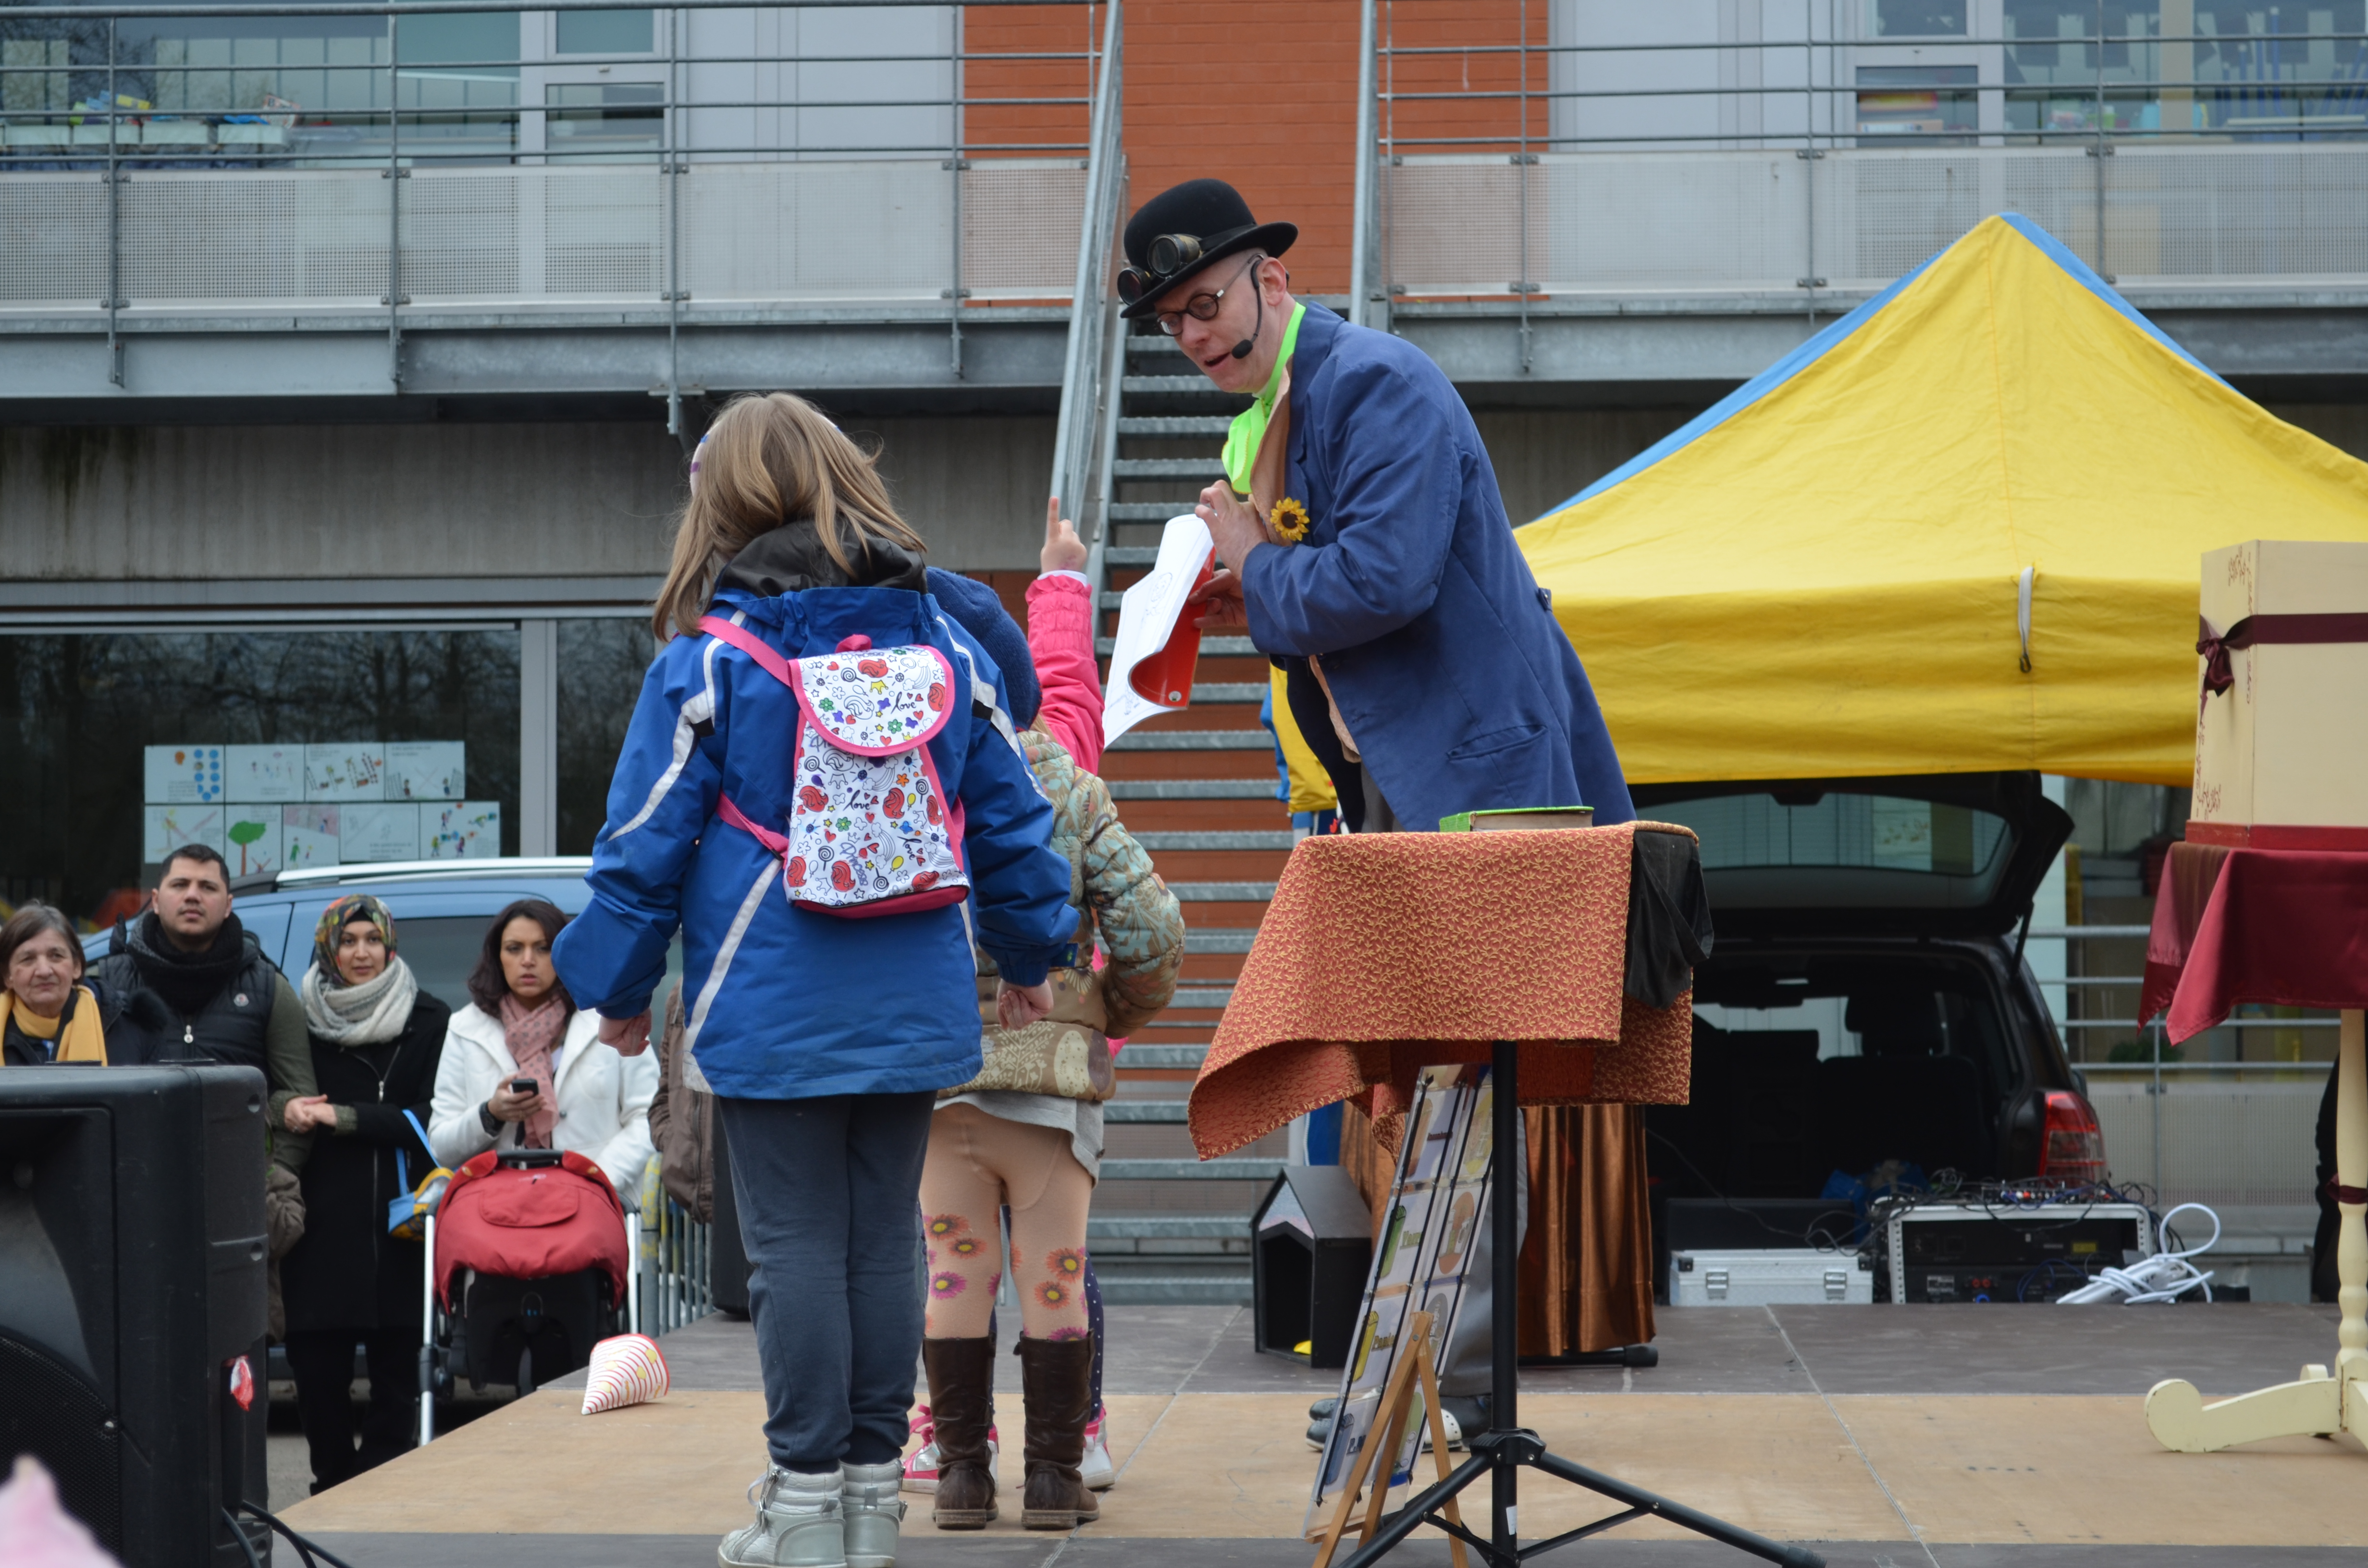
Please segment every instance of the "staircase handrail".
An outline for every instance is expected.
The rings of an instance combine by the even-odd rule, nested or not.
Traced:
[[[1049,493],[1059,495],[1072,518],[1079,518],[1092,467],[1096,420],[1109,391],[1099,385],[1105,297],[1123,192],[1121,3],[1110,0],[1101,50],[1102,67],[1092,107],[1087,183]]]

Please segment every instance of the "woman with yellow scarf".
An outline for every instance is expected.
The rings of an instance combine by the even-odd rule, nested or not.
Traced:
[[[80,943],[70,921],[51,905],[26,903],[0,927],[0,976],[5,976],[6,1019],[0,1019],[0,1062],[9,1066],[62,1063],[108,1064],[100,1006],[91,990],[81,983],[85,967]]]

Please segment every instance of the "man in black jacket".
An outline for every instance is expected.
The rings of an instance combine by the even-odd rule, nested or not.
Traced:
[[[110,950],[86,976],[102,1002],[112,1042],[120,1017],[131,1025],[128,1048],[119,1061],[132,1062],[198,1061],[256,1067],[267,1076],[275,1157],[292,1167],[301,1165],[310,1137],[287,1131],[286,1104],[317,1091],[302,1006],[291,986],[233,914],[226,865],[218,851],[199,844],[176,850],[167,858],[149,909],[134,921],[119,924]]]

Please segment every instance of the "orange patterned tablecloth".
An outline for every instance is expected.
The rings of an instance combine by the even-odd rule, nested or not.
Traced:
[[[1311,1109],[1370,1093],[1376,1115],[1402,1107],[1421,1066],[1489,1060],[1496,1040],[1518,1040],[1521,1103],[1685,1104],[1690,1091],[1691,992],[1659,1009],[1622,994],[1634,832],[1691,830],[1644,824],[1586,830],[1335,835],[1308,838],[1294,847],[1190,1097],[1190,1131],[1203,1159],[1238,1149]]]

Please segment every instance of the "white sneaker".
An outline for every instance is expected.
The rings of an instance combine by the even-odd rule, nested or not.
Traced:
[[[1079,1470],[1085,1487],[1096,1491],[1106,1491],[1115,1484],[1116,1473],[1108,1448],[1107,1437],[1107,1407],[1098,1407],[1093,1417],[1085,1429],[1084,1447]]]
[[[848,1568],[894,1568],[900,1525],[907,1507],[897,1496],[904,1469],[901,1460],[894,1460],[874,1465],[843,1464],[841,1472],[845,1552]]]
[[[757,1515],[752,1525],[724,1537],[718,1548],[718,1568],[849,1568],[842,1517],[842,1481],[839,1473],[805,1474],[773,1467],[748,1489]]]
[[[912,1423],[913,1434],[922,1439],[922,1446],[903,1460],[902,1490],[932,1494],[937,1489],[940,1458],[934,1437],[928,1405],[921,1405]],[[994,1472],[999,1458],[999,1437],[996,1427],[990,1424],[987,1445],[989,1471]]]
[[[1452,1450],[1461,1451],[1466,1448],[1464,1437],[1461,1425],[1453,1412],[1442,1406],[1439,1414]],[[1433,1446],[1429,1424],[1426,1416],[1422,1428],[1420,1451],[1427,1453],[1432,1451]]]

